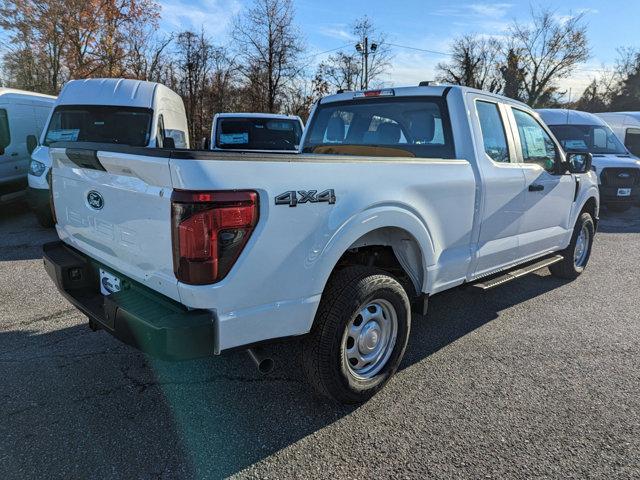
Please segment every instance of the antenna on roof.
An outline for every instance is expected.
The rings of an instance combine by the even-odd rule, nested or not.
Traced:
[[[429,81],[421,81],[419,84],[420,87],[426,87],[431,86],[429,85],[433,82]]]

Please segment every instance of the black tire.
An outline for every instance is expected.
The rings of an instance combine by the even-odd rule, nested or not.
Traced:
[[[619,213],[623,213],[631,209],[632,205],[630,204],[609,204],[611,205],[607,205],[607,209],[612,212]]]
[[[41,226],[46,228],[50,228],[54,226],[54,222],[52,214],[50,208],[40,208],[34,211],[38,222]]]
[[[583,272],[587,265],[590,257],[595,233],[595,228],[593,219],[589,213],[582,213],[576,223],[570,244],[565,250],[561,252],[564,258],[562,261],[552,265],[549,268],[552,274],[559,278],[572,280],[577,278]],[[580,264],[576,264],[575,256],[578,238],[583,228],[586,228],[588,232],[588,241],[586,247],[586,255]]]
[[[409,299],[405,290],[399,282],[385,272],[369,267],[356,266],[345,268],[332,276],[323,294],[311,333],[304,339],[302,349],[302,363],[305,374],[309,382],[321,396],[327,397],[342,404],[358,404],[366,401],[382,388],[397,370],[404,355],[410,331],[411,311]],[[360,378],[353,373],[348,365],[343,346],[343,336],[349,323],[358,318],[359,312],[375,299],[392,306],[397,319],[397,332],[394,344],[389,343],[388,349],[389,355],[388,359],[377,373],[373,372],[371,378]]]

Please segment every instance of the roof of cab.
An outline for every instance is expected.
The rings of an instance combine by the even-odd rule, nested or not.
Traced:
[[[73,80],[65,84],[60,94],[57,105],[116,105],[147,108],[153,108],[156,91],[161,87],[176,95],[173,91],[158,83],[139,80],[113,78]]]
[[[268,113],[235,113],[219,113],[214,116],[217,118],[258,118],[279,119],[283,119],[300,120],[300,117],[295,115],[278,114]]]
[[[495,98],[502,101],[507,101],[514,104],[521,105],[522,107],[531,108],[519,101],[500,95],[464,86],[456,85],[431,83],[433,84],[426,86],[410,86],[374,88],[366,90],[349,91],[327,96],[321,99],[320,104],[336,102],[350,101],[355,99],[360,100],[364,98],[360,96],[356,98],[356,95],[367,91],[376,91],[393,90],[394,94],[393,97],[401,97],[405,96],[409,97],[422,96],[442,96],[446,91],[457,90],[463,95],[467,93],[474,93]]]
[[[565,109],[539,109],[536,110],[547,125],[590,125],[607,126],[606,122],[597,116],[591,113],[581,111]]]
[[[3,100],[9,99],[24,100],[34,100],[47,101],[53,103],[57,97],[49,95],[33,92],[15,89],[0,87],[0,96],[3,97]]]

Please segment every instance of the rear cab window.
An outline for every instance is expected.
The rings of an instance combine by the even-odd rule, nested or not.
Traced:
[[[48,127],[44,142],[47,146],[55,142],[92,142],[144,147],[148,145],[151,135],[151,128],[153,113],[151,109],[135,107],[111,106],[59,106],[54,111]]]
[[[340,154],[362,156],[387,156],[453,159],[455,155],[450,123],[445,100],[441,97],[422,96],[418,97],[386,97],[364,98],[341,102],[333,102],[317,105],[303,148],[304,153],[333,154]]]
[[[221,118],[217,120],[216,137],[215,141],[217,148],[224,149],[249,150],[297,150],[300,144],[302,133],[302,128],[298,119],[279,119],[239,117]]]

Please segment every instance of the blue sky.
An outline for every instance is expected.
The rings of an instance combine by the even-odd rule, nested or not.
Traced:
[[[297,22],[306,39],[307,51],[310,56],[331,49],[353,43],[349,33],[349,25],[358,17],[367,14],[381,31],[386,32],[390,43],[447,53],[452,38],[462,34],[473,33],[498,36],[505,35],[509,24],[515,19],[526,21],[529,16],[531,2],[527,0],[506,0],[495,2],[480,1],[408,0],[401,1],[363,0],[294,0]],[[534,1],[533,4],[552,8],[560,19],[572,13],[585,12],[592,54],[588,62],[571,78],[563,82],[562,88],[571,90],[575,98],[604,65],[613,65],[617,48],[623,46],[640,47],[640,36],[637,31],[640,14],[640,0],[550,0],[545,2]],[[163,8],[162,30],[170,30],[204,27],[206,33],[220,43],[226,43],[231,19],[252,2],[248,0],[158,0]],[[412,84],[420,80],[433,79],[435,65],[448,57],[393,46],[393,68],[384,81],[393,84]],[[329,54],[312,57],[317,63]]]

